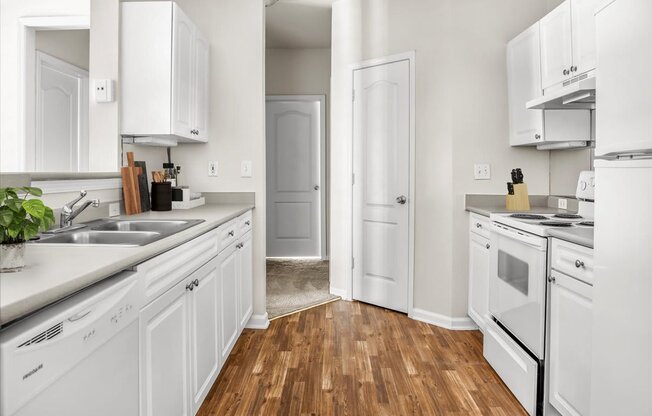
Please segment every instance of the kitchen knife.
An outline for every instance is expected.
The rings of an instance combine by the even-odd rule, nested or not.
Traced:
[[[514,188],[513,183],[509,182],[507,184],[508,194],[510,195],[514,195]]]
[[[524,176],[522,172],[521,168],[516,168],[516,174],[518,182],[516,183],[523,183]]]
[[[516,170],[514,169],[512,169],[511,174],[512,183],[514,184],[518,183],[517,175],[516,174]]]

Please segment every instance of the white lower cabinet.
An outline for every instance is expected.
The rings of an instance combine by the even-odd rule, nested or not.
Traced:
[[[143,273],[143,288],[153,288],[150,293],[162,293],[140,311],[140,414],[144,416],[192,416],[197,413],[252,313],[252,256],[251,231],[241,236],[235,235],[232,243],[203,263],[196,263],[195,270],[180,274],[181,266],[171,261],[181,254],[187,257],[197,259],[203,258],[207,251],[205,244],[197,244],[207,239],[213,240],[209,248],[219,246],[221,239],[218,233],[210,232],[146,263],[151,267],[160,266],[155,273]],[[169,276],[176,276],[175,280],[182,278],[175,283]]]
[[[184,416],[190,414],[190,404],[188,387],[189,367],[189,300],[186,287],[188,280],[184,279],[143,309],[140,314],[140,415],[145,416]]]
[[[486,316],[488,315],[488,284],[490,264],[490,240],[483,234],[485,229],[488,230],[490,223],[487,218],[482,217],[472,214],[470,223],[469,244],[469,271],[468,314],[484,333]]]
[[[219,348],[222,360],[226,360],[236,342],[239,330],[238,307],[238,290],[237,279],[238,259],[236,245],[231,245],[218,255],[219,275],[219,288],[218,286],[221,328],[221,334]]]
[[[253,260],[252,239],[251,232],[248,232],[241,240],[238,246],[238,281],[239,303],[238,307],[239,311],[239,330],[242,331],[252,315],[253,309]]]
[[[564,416],[589,416],[590,409],[591,373],[592,305],[592,286],[553,270],[550,288],[550,335],[549,360],[550,364],[549,395],[549,402]]]

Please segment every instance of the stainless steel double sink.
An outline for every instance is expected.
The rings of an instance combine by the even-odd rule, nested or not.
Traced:
[[[56,244],[106,246],[143,246],[164,238],[204,222],[204,220],[156,220],[102,219],[83,224],[81,228],[76,226],[68,231],[64,229],[59,230],[55,233],[43,233],[40,239],[32,241],[37,244]]]

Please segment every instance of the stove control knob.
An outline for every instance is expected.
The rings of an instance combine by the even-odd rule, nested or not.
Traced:
[[[581,181],[580,184],[581,190],[586,190],[587,186],[587,183],[585,181]]]

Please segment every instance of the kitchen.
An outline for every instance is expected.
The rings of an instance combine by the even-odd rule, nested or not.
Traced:
[[[650,347],[651,315],[647,300],[651,296],[649,278],[650,226],[645,207],[650,205],[650,172],[646,158],[629,162],[609,162],[601,159],[621,153],[649,153],[650,121],[650,74],[649,22],[651,14],[647,2],[640,0],[618,0],[596,5],[595,29],[597,57],[594,66],[583,67],[572,53],[578,49],[573,42],[573,2],[536,1],[531,4],[517,1],[476,2],[424,1],[393,1],[371,2],[351,0],[337,0],[332,5],[331,86],[329,100],[328,129],[330,133],[329,183],[331,292],[345,300],[295,315],[282,322],[301,333],[301,329],[295,325],[308,317],[315,327],[329,328],[330,319],[350,317],[352,323],[358,322],[361,313],[371,313],[377,319],[400,319],[405,330],[417,322],[419,331],[434,332],[446,337],[473,337],[464,339],[480,352],[472,358],[475,365],[487,372],[487,385],[477,384],[464,376],[470,386],[466,394],[478,395],[476,400],[441,399],[445,405],[417,389],[414,394],[424,413],[439,415],[451,410],[463,414],[489,413],[487,394],[497,402],[510,401],[516,403],[506,414],[526,413],[537,414],[539,403],[546,414],[649,414]],[[237,392],[224,385],[235,374],[248,380],[266,380],[260,368],[249,373],[238,373],[237,357],[244,357],[247,346],[257,348],[257,341],[264,344],[265,335],[279,330],[280,321],[269,322],[265,317],[265,204],[265,123],[264,119],[265,79],[265,7],[257,1],[218,1],[185,0],[177,2],[179,7],[210,45],[208,130],[207,143],[181,143],[171,149],[173,160],[180,168],[180,182],[191,186],[191,191],[200,191],[206,202],[205,206],[187,211],[153,212],[134,217],[149,220],[178,220],[203,219],[204,222],[141,247],[72,247],[65,245],[29,243],[26,248],[26,270],[16,273],[3,273],[0,279],[3,334],[28,321],[20,318],[80,289],[101,280],[101,276],[126,271],[142,275],[137,281],[155,283],[146,299],[141,298],[136,318],[145,337],[146,311],[158,316],[151,307],[162,296],[183,300],[181,309],[185,314],[202,288],[223,286],[234,294],[242,280],[237,274],[248,262],[238,262],[237,247],[251,232],[251,318],[244,324],[231,319],[239,310],[216,316],[229,316],[229,337],[222,337],[222,330],[215,327],[215,322],[200,322],[213,333],[199,345],[187,340],[179,348],[193,349],[198,345],[212,350],[219,349],[219,360],[215,356],[200,366],[182,363],[178,367],[168,366],[184,376],[167,385],[147,383],[145,363],[135,353],[128,356],[140,370],[128,378],[139,385],[141,393],[132,390],[129,397],[142,414],[168,414],[161,410],[152,412],[151,407],[178,405],[189,413],[198,411],[203,398],[190,392],[193,388],[207,394],[212,407],[225,410]],[[124,133],[137,137],[134,131],[126,132],[119,125],[129,92],[123,89],[133,58],[120,60],[123,39],[119,37],[120,25],[129,17],[120,13],[120,3],[116,1],[61,2],[60,7],[49,8],[38,2],[30,9],[13,10],[3,1],[2,20],[3,55],[2,172],[33,172],[2,176],[2,187],[32,186],[44,188],[43,200],[58,217],[60,207],[77,197],[80,189],[88,188],[88,199],[100,199],[100,206],[86,208],[73,223],[86,223],[94,219],[111,217],[110,204],[123,199],[120,185],[116,185],[118,166],[128,167],[126,151],[133,151],[137,159],[146,161],[150,172],[168,162],[164,148],[127,144],[117,146],[115,138]],[[59,15],[68,16],[90,14],[90,21],[103,23],[90,25],[89,80],[114,80],[114,100],[100,103],[93,95],[89,101],[89,149],[101,156],[92,158],[91,173],[45,175],[26,164],[21,168],[15,161],[24,160],[28,147],[17,146],[14,140],[24,134],[20,106],[15,105],[21,81],[10,82],[12,73],[20,75],[21,67],[4,58],[22,44],[15,34],[26,28],[55,24],[35,22],[36,17]],[[376,219],[352,208],[360,193],[351,194],[352,173],[356,174],[355,184],[364,183],[364,170],[359,170],[353,157],[361,148],[351,146],[353,128],[358,121],[358,106],[351,111],[351,93],[356,79],[364,85],[366,77],[385,76],[369,70],[374,65],[394,65],[397,85],[416,92],[403,102],[411,110],[400,126],[407,132],[403,137],[410,144],[402,154],[405,159],[405,182],[390,195],[395,208],[402,213],[395,221],[403,221],[401,256],[383,256],[367,267],[364,246],[355,243],[359,230],[351,225],[356,211],[368,222]],[[508,312],[494,302],[497,289],[502,296],[499,300],[521,302],[523,291],[509,292],[504,279],[492,280],[492,264],[507,266],[507,273],[518,269],[513,255],[542,251],[523,250],[494,230],[494,225],[519,230],[545,248],[545,255],[529,256],[526,265],[544,264],[531,274],[532,296],[537,295],[539,332],[519,337],[519,322],[510,321]],[[521,204],[524,189],[528,195],[529,213],[549,216],[558,213],[581,213],[581,221],[570,219],[574,223],[595,220],[595,242],[591,251],[585,240],[575,238],[569,243],[546,234],[588,232],[588,225],[575,225],[552,231],[532,220],[519,221],[499,214],[507,209],[507,182],[511,182]],[[347,393],[328,386],[336,380],[348,380],[339,371],[358,377],[361,393],[369,386],[388,389],[389,403],[370,398],[368,405],[387,406],[397,412],[403,407],[393,408],[392,388],[397,389],[401,398],[408,394],[389,377],[384,366],[385,382],[376,382],[362,369],[347,373],[358,365],[352,349],[350,361],[342,361],[341,352],[333,353],[332,375],[308,373],[305,386],[312,386],[314,376],[321,380],[322,392],[315,396],[310,387],[302,393],[309,398],[321,397],[324,402],[332,390],[350,398]],[[169,254],[195,241],[197,236],[217,231],[215,240],[200,250],[206,255],[199,266],[189,265],[165,283],[146,276],[147,262],[168,254],[179,263],[166,263],[163,256],[158,261],[175,269],[196,256],[189,246],[187,254]],[[375,291],[358,291],[360,281],[372,281],[391,302],[400,297],[404,303],[389,309],[404,310],[407,314],[367,312],[365,303],[347,301],[354,299],[363,300]],[[527,109],[525,105],[543,105],[561,89],[559,84],[572,79],[586,75],[589,82],[571,82],[570,87],[579,89],[557,98],[559,102],[586,94],[578,103],[569,103],[572,109],[548,109],[544,120],[540,109]],[[401,374],[400,382],[415,387],[417,376],[431,383],[437,381],[448,385],[439,372],[425,373],[409,348],[401,346],[403,353],[396,357],[412,363],[407,375]],[[557,350],[548,344],[554,336],[555,313],[565,313],[567,309],[554,310],[556,298],[563,300],[581,300],[564,306],[582,306],[571,322],[562,318],[558,334],[571,336],[560,343]],[[572,141],[566,136],[562,142],[584,142],[584,149],[538,150],[536,141],[515,143],[518,133],[535,141],[537,134],[558,147],[557,133],[573,133]],[[224,272],[215,272],[215,281],[195,286],[188,273],[198,271],[221,256],[228,258]],[[269,382],[281,385],[261,392],[272,403],[285,396],[286,389],[303,389],[302,380],[282,377]],[[258,357],[272,366],[296,366],[297,360],[308,359],[293,349],[289,364],[282,345],[278,357],[261,350]],[[585,362],[578,368],[564,365],[557,374],[549,355],[556,350],[560,360],[556,363],[573,362],[574,354],[591,352],[592,360],[588,368]],[[386,290],[382,279],[371,280],[372,275],[386,275],[403,285],[405,295],[394,296],[398,291]],[[165,65],[157,65],[154,70],[145,70],[139,64],[134,67],[136,75],[146,71],[152,81],[163,76]],[[434,341],[429,347],[418,346],[418,353],[437,361],[445,356],[431,356],[442,346]],[[351,399],[349,412],[362,414],[375,407],[364,407],[366,401]],[[405,264],[401,280],[385,272],[395,272],[382,258],[391,258],[395,264]],[[518,57],[512,62],[525,64],[540,60],[541,74],[532,78],[536,64],[513,66],[508,59],[513,54],[530,54]],[[162,110],[138,117],[144,123],[157,121],[171,110]],[[151,90],[134,98],[165,101],[153,85]],[[384,350],[368,340],[372,366]],[[591,178],[586,176],[579,182],[580,172],[594,170],[595,197],[590,197]],[[510,177],[510,170],[521,167],[525,187]],[[568,354],[568,343],[590,336],[594,341],[574,347]],[[620,261],[618,281],[606,277],[616,261]],[[531,36],[521,38],[519,34],[530,32],[533,24],[539,25],[538,42]],[[158,130],[143,133],[160,140],[174,135]],[[216,161],[217,177],[207,175],[207,161]],[[57,25],[89,28],[89,23],[68,21]],[[509,72],[515,69],[530,71],[517,77],[518,83],[514,84]],[[253,229],[245,232],[246,213],[251,209]],[[174,298],[173,291],[181,282],[186,297]],[[544,40],[567,43],[546,51]],[[228,302],[212,300],[208,307],[220,310]],[[183,382],[200,376],[209,382],[200,385]],[[246,177],[241,165],[251,161],[251,177]],[[618,163],[631,163],[631,169],[619,174]],[[386,246],[398,253],[398,249],[385,242],[373,246],[375,251]],[[490,179],[476,179],[475,164],[480,165],[479,176],[488,175]],[[356,94],[355,104],[364,105],[365,96]],[[506,258],[501,262],[497,249],[504,246]],[[192,317],[182,321],[189,329],[194,325]],[[404,195],[407,203],[393,202],[393,198]],[[546,72],[544,62],[560,70]],[[567,390],[570,386],[583,385],[585,390]],[[633,189],[622,185],[629,182],[641,184]],[[483,273],[487,275],[484,290],[476,291],[483,283]],[[384,300],[370,299],[369,303],[383,305]],[[323,325],[313,320],[320,316],[326,316]],[[13,395],[17,401],[26,400],[27,395]],[[187,129],[205,132],[198,124]],[[509,41],[520,38],[526,41],[518,45]],[[15,411],[3,409],[2,414],[21,414]],[[52,383],[53,388],[62,388],[66,383]],[[354,79],[351,66],[362,76]],[[198,350],[182,356],[198,357]],[[78,295],[92,297],[93,293],[82,291]],[[531,51],[532,44],[540,48],[538,54]],[[583,261],[585,266],[575,267],[575,260]],[[177,400],[173,392],[186,392]],[[145,34],[130,38],[147,40]],[[152,19],[153,25],[168,19]],[[587,335],[587,317],[592,329]],[[453,361],[445,361],[461,372]],[[558,396],[548,394],[557,387]],[[539,80],[540,86],[530,83],[532,79]],[[208,392],[216,379],[214,393]],[[595,94],[594,103],[590,102],[591,91]],[[483,337],[475,330],[478,326],[484,333]],[[562,380],[556,386],[547,381]],[[34,379],[41,369],[25,380]],[[129,220],[123,210],[121,220]],[[47,403],[48,394],[39,395]],[[44,315],[36,313],[29,318],[37,318]],[[135,365],[124,365],[125,372]],[[137,347],[145,346],[142,337]],[[577,4],[595,3],[575,0]],[[592,81],[596,86],[583,88]],[[630,31],[615,30],[627,26]],[[514,97],[524,102],[514,104]],[[571,381],[573,376],[585,381]],[[158,48],[156,52],[165,52],[166,48]],[[63,192],[52,192],[58,186]],[[402,67],[394,62],[407,62]],[[325,348],[332,342],[325,339]],[[1,402],[6,403],[4,390]],[[77,258],[94,259],[83,262]],[[240,316],[244,321],[249,312]],[[31,276],[29,281],[19,276]],[[89,399],[94,390],[89,387]],[[234,226],[221,228],[225,223]],[[12,104],[6,105],[5,96]],[[393,367],[393,372],[404,371]],[[390,179],[378,173],[379,178]],[[66,273],[53,272],[68,269]]]

